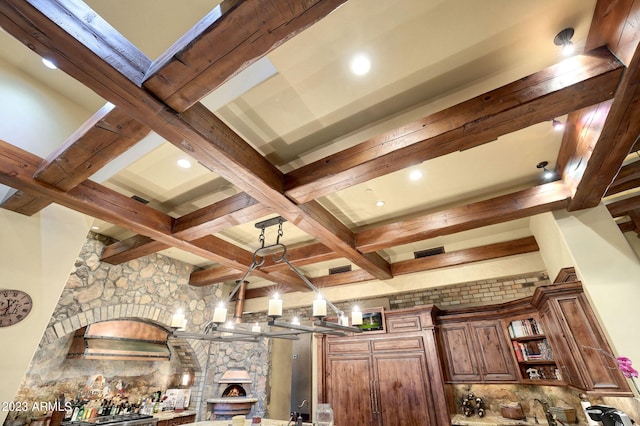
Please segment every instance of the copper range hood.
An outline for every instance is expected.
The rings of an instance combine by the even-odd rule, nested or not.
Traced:
[[[113,320],[95,323],[79,329],[75,333],[68,353],[67,358],[72,359],[128,360],[153,361],[164,361],[170,359],[170,352],[167,342],[169,332],[160,326],[136,319],[124,319],[122,320]]]

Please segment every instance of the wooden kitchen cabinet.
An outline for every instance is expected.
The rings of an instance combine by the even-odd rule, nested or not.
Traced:
[[[323,337],[324,356],[321,394],[324,401],[332,405],[336,425],[417,426],[439,425],[444,416],[448,419],[445,402],[440,397],[444,392],[441,386],[437,389],[431,387],[438,383],[438,372],[429,372],[426,345],[428,340],[422,332],[398,335],[380,334],[375,336]]]
[[[444,358],[446,362],[446,372],[445,376],[448,381],[454,383],[473,383],[481,381],[480,376],[475,348],[472,343],[471,335],[471,331],[466,323],[456,323],[452,324],[444,324],[440,326],[440,334],[442,343],[444,350]]]
[[[559,284],[539,299],[541,318],[554,348],[563,380],[574,387],[596,393],[631,395],[628,383],[620,371],[612,351],[579,282]]]
[[[471,321],[463,323],[445,323],[440,326],[440,332],[447,372],[446,376],[449,382],[456,383],[503,382],[514,382],[518,381],[510,343],[504,334],[502,321],[496,320],[484,320],[482,321]]]

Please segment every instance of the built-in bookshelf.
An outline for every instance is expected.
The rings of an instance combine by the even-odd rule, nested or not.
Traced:
[[[507,323],[507,328],[515,356],[518,363],[521,379],[525,382],[544,384],[548,383],[553,384],[559,384],[562,380],[553,356],[553,351],[544,333],[543,327],[538,318],[531,316],[532,317],[513,319]]]

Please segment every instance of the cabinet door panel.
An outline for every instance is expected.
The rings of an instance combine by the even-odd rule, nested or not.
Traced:
[[[374,355],[375,373],[374,379],[375,386],[374,403],[381,419],[381,424],[385,426],[426,426],[434,424],[429,415],[432,410],[429,409],[430,393],[425,357],[423,353],[409,353],[400,355],[388,356]]]
[[[373,382],[371,368],[371,358],[367,356],[337,356],[328,358],[326,376],[327,402],[331,404],[334,411],[334,424],[339,425],[374,425],[377,420],[373,412]]]
[[[480,374],[484,381],[517,381],[513,359],[511,355],[511,348],[502,329],[502,323],[498,321],[483,321],[471,323],[470,325],[478,344],[478,362],[480,365]]]
[[[555,359],[563,381],[570,385],[582,389],[586,388],[584,382],[575,364],[568,341],[560,325],[558,317],[559,313],[555,312],[551,307],[550,304],[546,304],[540,311],[540,316],[546,333],[549,339],[553,349],[553,355]]]
[[[451,382],[476,382],[480,380],[480,376],[473,347],[469,330],[466,324],[443,324],[440,329],[446,357],[448,378]]]
[[[580,354],[579,360],[584,370],[588,388],[594,390],[614,390],[627,391],[626,383],[619,371],[617,363],[609,346],[605,340],[597,322],[583,294],[575,297],[558,298],[557,305],[561,313],[561,323],[572,337],[576,354]]]

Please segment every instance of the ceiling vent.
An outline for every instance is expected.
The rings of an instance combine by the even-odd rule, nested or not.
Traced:
[[[341,266],[329,269],[329,275],[337,274],[346,272],[350,272],[352,270],[352,266],[350,265],[343,265],[345,266]]]
[[[136,195],[132,195],[131,198],[134,200],[139,202],[143,204],[148,204],[149,202],[149,200],[147,200],[141,197]]]
[[[417,259],[436,255],[445,253],[444,246],[433,248],[417,251],[414,252],[414,259]]]
[[[167,344],[168,331],[160,326],[137,320],[127,319],[129,320],[114,320],[95,323],[79,329],[75,332],[67,358],[72,359],[128,360],[153,361],[163,361],[170,360],[170,350]]]

